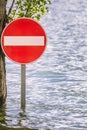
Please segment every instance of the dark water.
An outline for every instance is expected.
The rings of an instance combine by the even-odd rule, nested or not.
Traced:
[[[27,69],[27,75],[26,79],[27,83],[26,90],[26,112],[22,113],[20,106],[20,65],[13,63],[6,58],[7,78],[8,94],[5,113],[4,114],[4,118],[2,124],[12,127],[19,127],[36,128],[39,130],[44,130],[48,129],[53,130],[87,130],[87,0],[53,0],[52,4],[50,7],[50,12],[45,16],[41,19],[41,23],[47,32],[48,42],[47,48],[43,56],[38,60],[32,64],[26,65]]]

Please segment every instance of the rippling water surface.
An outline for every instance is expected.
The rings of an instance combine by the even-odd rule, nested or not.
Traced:
[[[5,122],[6,125],[14,127],[21,127],[36,128],[39,130],[44,130],[48,129],[53,130],[87,130],[87,0],[53,0],[50,8],[50,12],[40,20],[42,25],[45,29],[47,34],[48,40],[47,48],[45,52],[41,58],[35,62],[31,64],[26,65],[27,69],[26,84],[26,112],[22,113],[20,106],[20,74],[20,65],[13,63],[6,58],[7,78],[8,94],[6,107]]]

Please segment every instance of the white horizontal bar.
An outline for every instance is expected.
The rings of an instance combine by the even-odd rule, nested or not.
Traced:
[[[4,36],[4,46],[44,46],[44,36]]]

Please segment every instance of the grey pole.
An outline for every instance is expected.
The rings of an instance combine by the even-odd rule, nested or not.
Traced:
[[[25,111],[26,103],[26,65],[22,64],[21,67],[21,108],[24,112]]]

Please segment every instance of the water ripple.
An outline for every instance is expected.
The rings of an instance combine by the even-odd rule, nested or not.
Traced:
[[[20,65],[15,64],[10,61],[6,59],[7,74],[7,78],[8,94],[5,115],[5,119],[4,124],[13,127],[25,127],[43,130],[49,129],[50,130],[87,130],[87,73],[87,0],[52,0],[52,4],[50,7],[50,12],[45,16],[41,19],[41,23],[45,29],[48,37],[48,42],[46,51],[40,59],[32,64],[26,65],[27,69],[26,78],[27,83],[26,90],[26,112],[23,113],[20,108],[20,70]]]

